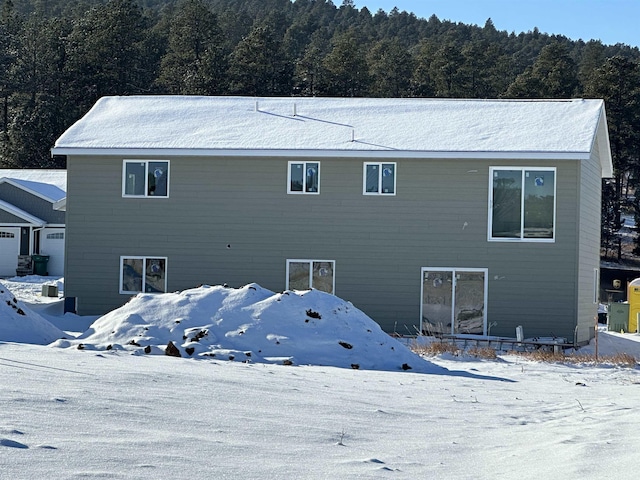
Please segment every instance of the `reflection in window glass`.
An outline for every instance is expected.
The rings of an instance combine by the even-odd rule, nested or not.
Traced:
[[[376,164],[366,164],[366,192],[372,193],[379,191],[378,186],[378,180],[379,174],[378,176],[379,166]]]
[[[289,262],[289,279],[288,289],[293,290],[306,290],[310,289],[310,262]]]
[[[424,334],[451,334],[453,291],[453,280],[451,271],[423,271],[422,312],[422,329]]]
[[[304,172],[304,165],[301,163],[292,163],[290,166],[290,192],[303,192]]]
[[[319,162],[289,162],[289,180],[288,193],[319,193],[319,173],[320,166]]]
[[[314,289],[333,294],[333,285],[334,281],[333,268],[333,262],[313,262],[313,270],[312,285]]]
[[[555,169],[546,170],[520,169],[493,169],[492,177],[491,238],[536,239],[554,239],[555,199]]]
[[[335,275],[335,262],[331,260],[287,260],[288,274],[288,281],[287,288],[291,290],[308,290],[312,288],[328,293],[334,294]]]
[[[148,293],[160,293],[165,292],[165,259],[159,258],[147,258],[145,261],[145,282],[144,291]]]
[[[522,172],[510,170],[497,170],[493,172],[493,206],[492,237],[497,238],[520,238],[521,222],[521,184]]]
[[[145,163],[125,162],[125,195],[130,195],[143,196],[145,193],[145,172],[146,170]]]
[[[168,197],[169,161],[128,161],[124,160],[124,167],[123,190],[123,196],[156,197]]]
[[[364,193],[368,194],[391,195],[395,195],[396,178],[395,173],[396,167],[396,163],[364,163]]]
[[[555,186],[555,172],[551,171],[532,171],[525,171],[524,186],[525,197],[524,202],[524,238],[553,238],[554,222]]]
[[[166,292],[166,258],[148,257],[121,257],[121,278],[120,293],[136,293],[140,292],[153,293],[162,293]]]
[[[485,272],[456,271],[455,294],[454,317],[454,334],[483,334],[484,328],[484,308]]]
[[[134,259],[130,258],[126,258],[122,260],[122,266],[121,291],[132,292],[142,292],[142,273],[144,260],[137,258]]]
[[[485,306],[487,290],[487,269],[473,269],[463,270],[440,268],[422,268],[422,312],[421,324],[422,332],[429,335],[444,334],[475,334],[482,335],[486,333],[486,323]]]
[[[319,180],[319,163],[306,163],[306,192],[310,192],[313,193],[318,192]]]
[[[148,196],[167,196],[168,163],[169,162],[149,162],[148,183]]]
[[[394,164],[382,164],[382,176],[381,180],[382,186],[382,193],[390,194],[394,193],[395,187],[395,168]]]

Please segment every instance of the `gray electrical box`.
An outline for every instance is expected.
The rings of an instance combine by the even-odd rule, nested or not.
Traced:
[[[629,309],[630,305],[627,303],[611,303],[608,305],[607,326],[607,330],[620,332],[621,331],[628,332],[629,324]]]
[[[58,297],[58,287],[54,285],[43,285],[42,288],[42,296],[45,297]]]

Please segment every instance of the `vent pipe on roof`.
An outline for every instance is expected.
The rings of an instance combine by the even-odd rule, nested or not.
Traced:
[[[351,142],[354,142],[355,140],[355,129],[352,129],[351,134]]]
[[[255,110],[253,110],[257,112],[259,111],[259,107],[257,99],[255,102]]]
[[[293,116],[295,117],[297,114],[296,104],[294,101],[293,108]]]

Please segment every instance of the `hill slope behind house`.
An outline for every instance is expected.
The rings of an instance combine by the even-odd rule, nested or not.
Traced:
[[[180,292],[156,295],[139,294],[128,303],[96,320],[87,331],[76,340],[57,342],[57,346],[77,346],[88,349],[120,349],[142,354],[171,354],[195,358],[199,357],[238,361],[297,365],[308,364],[379,370],[408,370],[422,372],[440,370],[382,331],[379,325],[351,304],[332,295],[315,290],[274,293],[255,284],[250,284],[238,289],[219,286],[204,286]]]
[[[65,337],[65,333],[43,318],[42,316],[28,308],[25,304],[17,299],[4,285],[0,284],[0,342],[10,342],[39,344],[43,345],[48,344],[58,339]]]

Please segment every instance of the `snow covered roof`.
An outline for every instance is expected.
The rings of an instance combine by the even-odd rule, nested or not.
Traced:
[[[425,158],[519,158],[588,159],[597,141],[604,176],[610,173],[611,159],[603,100],[460,100],[456,99],[320,98],[299,97],[279,98],[170,96],[130,96],[126,97],[104,97],[81,119],[68,129],[57,141],[52,151],[56,154],[141,154],[158,153],[188,155],[262,155],[404,157]]]
[[[54,203],[66,197],[66,193],[58,187],[52,184],[19,179],[3,177],[4,178],[0,178],[0,183],[6,182],[31,193],[50,202]]]
[[[62,169],[0,169],[0,179],[4,178],[8,178],[20,183],[23,187],[27,187],[53,199],[59,196],[61,190],[63,198],[66,191],[67,175],[67,171]],[[49,185],[57,187],[57,190],[47,188],[37,184]]]

